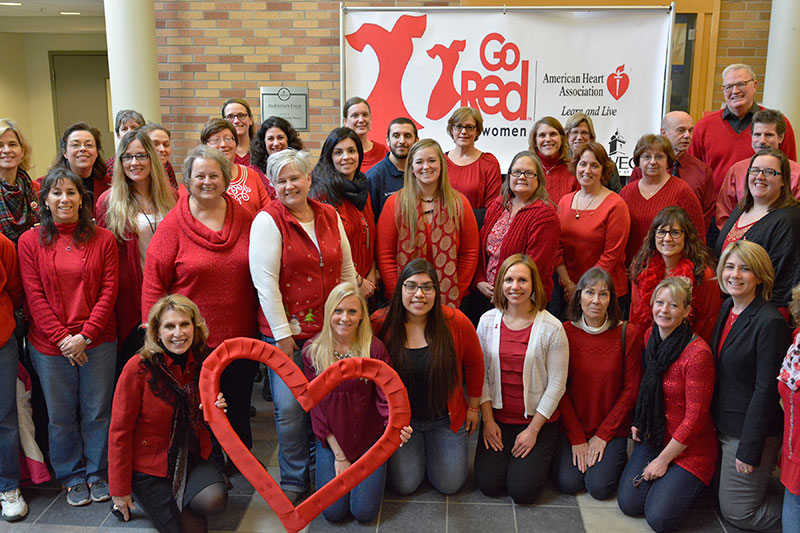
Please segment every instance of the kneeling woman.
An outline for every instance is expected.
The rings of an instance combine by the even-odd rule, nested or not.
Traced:
[[[388,406],[382,391],[370,380],[354,379],[343,382],[311,410],[311,422],[316,439],[316,488],[320,488],[342,473],[380,438],[388,421]],[[351,282],[345,282],[334,287],[327,299],[321,333],[303,349],[304,372],[310,381],[335,362],[352,357],[364,357],[377,359],[389,364],[390,360],[384,345],[377,337],[373,337],[368,315],[367,304],[356,285]],[[369,522],[377,516],[383,498],[386,468],[385,463],[347,494],[322,512],[328,520],[335,521],[345,518],[349,509],[356,519],[362,522]],[[412,428],[407,426],[401,433],[403,443],[408,440]]]
[[[407,387],[411,409],[411,422],[414,432],[407,445],[397,450],[388,461],[388,484],[396,492],[408,495],[417,489],[426,475],[435,489],[444,494],[452,494],[459,490],[466,480],[469,460],[468,437],[479,425],[478,407],[483,377],[482,359],[477,337],[471,323],[461,311],[443,305],[436,270],[427,260],[419,258],[411,261],[402,269],[387,312],[377,311],[373,317],[373,326],[385,343],[394,367]],[[462,372],[466,379],[466,402],[464,395]]]
[[[623,513],[632,516],[644,515],[649,526],[656,531],[670,531],[679,527],[685,519],[695,498],[710,482],[714,473],[718,453],[715,430],[711,417],[710,408],[715,382],[715,368],[713,356],[707,343],[692,331],[687,319],[691,309],[691,282],[685,277],[671,277],[663,280],[655,287],[651,301],[655,325],[645,335],[644,372],[634,413],[632,437],[637,443],[623,472],[618,492],[618,504]]]
[[[185,296],[175,294],[162,297],[150,310],[144,346],[139,355],[131,358],[124,367],[115,392],[109,436],[109,483],[114,505],[127,521],[134,506],[132,495],[151,519],[158,532],[207,531],[207,516],[221,513],[227,505],[227,493],[222,475],[214,461],[210,459],[211,438],[201,412],[198,383],[202,362],[208,352],[206,341],[209,331],[196,305]],[[221,392],[215,405],[219,408],[226,408]]]
[[[568,341],[561,323],[545,309],[546,295],[535,262],[525,255],[515,254],[508,257],[498,269],[494,287],[493,302],[496,308],[482,315],[478,327],[478,335],[484,356],[485,374],[481,404],[483,420],[476,450],[474,469],[478,487],[488,496],[500,495],[505,488],[516,504],[530,504],[536,499],[543,488],[555,449],[558,434],[557,407],[565,391],[569,359]]]

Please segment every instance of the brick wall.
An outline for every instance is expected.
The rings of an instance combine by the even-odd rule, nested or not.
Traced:
[[[721,85],[721,73],[726,66],[733,63],[746,63],[753,67],[761,84],[764,80],[771,13],[771,0],[754,1],[734,0],[721,0],[721,6],[716,66],[713,81],[715,83],[713,109],[719,109],[723,104]],[[763,85],[759,87],[756,99],[761,101]]]
[[[229,97],[245,97],[252,106],[254,114],[259,115],[259,87],[263,85],[307,85],[309,93],[309,132],[300,133],[305,145],[316,153],[331,129],[340,125],[339,72],[339,3],[330,1],[210,1],[155,1],[156,33],[159,66],[162,122],[173,131],[173,162],[180,163],[188,150],[199,142],[199,131],[208,118],[219,116],[221,104]],[[394,1],[375,0],[359,3],[348,1],[348,5],[394,6]],[[458,1],[434,1],[430,2],[410,2],[403,5],[459,5]]]

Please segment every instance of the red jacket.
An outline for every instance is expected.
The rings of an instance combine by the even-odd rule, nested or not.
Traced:
[[[311,338],[321,330],[321,324],[324,314],[324,305],[328,295],[333,288],[340,283],[343,258],[336,210],[332,206],[318,202],[309,198],[308,202],[314,212],[314,229],[319,247],[319,251],[297,220],[281,202],[271,202],[264,210],[274,220],[282,237],[281,261],[279,283],[287,317],[292,325],[296,320],[302,332],[292,336],[300,340]],[[265,336],[273,337],[271,329],[259,305],[258,316],[259,329]]]
[[[118,288],[118,257],[115,239],[112,233],[104,228],[95,227],[95,234],[86,242],[85,260],[82,271],[86,302],[92,313],[79,331],[68,331],[65,326],[67,304],[61,301],[59,282],[55,274],[55,248],[43,246],[40,241],[40,227],[34,227],[25,232],[19,239],[18,246],[21,276],[25,293],[26,308],[31,318],[30,322],[29,339],[38,350],[49,355],[62,355],[57,345],[68,335],[81,334],[92,340],[92,346],[116,340],[116,326],[114,311]]]
[[[147,381],[151,376],[150,371],[140,372],[140,357],[136,354],[126,364],[119,378],[114,397],[109,433],[108,452],[108,477],[111,495],[119,497],[131,494],[132,473],[137,472],[162,477],[169,477],[168,466],[168,455],[174,407],[154,395]],[[166,358],[168,368],[182,385],[189,383],[198,364],[191,354],[187,359],[186,369],[182,372],[179,365]],[[209,457],[211,449],[210,433],[206,430],[199,436],[201,457],[205,459]]]
[[[0,348],[10,339],[15,327],[14,309],[22,305],[22,290],[17,252],[13,242],[0,232]]]
[[[451,422],[450,426],[453,432],[457,432],[465,422],[467,405],[462,384],[466,376],[466,392],[469,397],[478,398],[482,395],[484,373],[483,354],[476,331],[469,319],[459,310],[442,305],[442,310],[447,325],[452,337],[458,362],[457,384],[448,402],[448,412]],[[383,308],[372,314],[371,319],[373,331],[379,333],[387,314],[388,308]]]

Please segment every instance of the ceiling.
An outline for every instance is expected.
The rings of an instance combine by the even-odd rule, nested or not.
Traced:
[[[105,26],[103,0],[0,0],[21,2],[21,6],[0,6],[0,32],[15,33],[105,33]],[[80,12],[80,16],[61,15],[61,11]],[[143,1],[141,0],[126,0],[130,1]]]
[[[60,12],[64,11],[75,12],[80,12],[82,16],[104,16],[103,0],[10,0],[20,2],[22,6],[4,6],[0,5],[0,17],[22,17],[45,16],[60,16]]]

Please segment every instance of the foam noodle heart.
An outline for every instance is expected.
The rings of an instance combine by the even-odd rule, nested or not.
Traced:
[[[199,388],[205,417],[217,439],[237,467],[276,513],[287,531],[298,532],[329,506],[350,491],[371,474],[393,454],[400,444],[400,430],[410,422],[410,407],[406,389],[396,372],[384,362],[369,358],[351,358],[336,362],[309,383],[300,369],[279,349],[260,340],[240,338],[223,341],[206,359],[200,375]],[[370,379],[382,390],[388,403],[389,418],[386,430],[376,443],[343,473],[318,490],[295,508],[265,468],[245,446],[232,428],[226,415],[214,406],[219,390],[220,377],[225,368],[235,359],[252,359],[265,363],[285,382],[304,410],[308,411],[343,381],[358,378]]]

